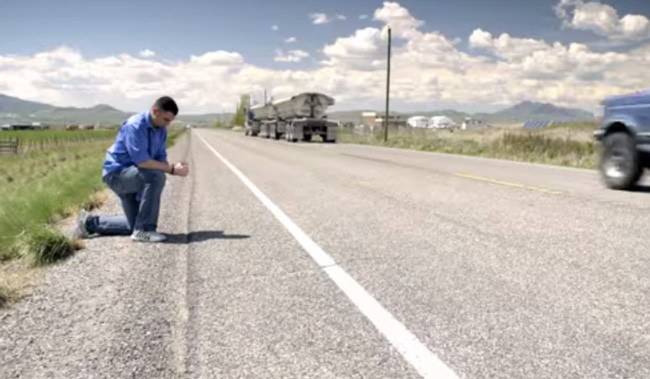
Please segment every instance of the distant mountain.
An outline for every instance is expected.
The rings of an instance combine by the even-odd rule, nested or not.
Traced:
[[[101,104],[88,108],[64,107],[56,107],[51,105],[24,100],[0,94],[0,124],[11,123],[27,123],[38,122],[55,125],[74,124],[90,124],[99,123],[111,125],[118,125],[124,120],[136,112],[123,111],[106,104]],[[201,114],[191,115],[181,114],[176,120],[181,123],[187,123],[199,126],[211,126],[219,119],[228,119],[232,117],[232,112],[223,114]]]
[[[47,104],[23,100],[18,98],[8,96],[0,94],[0,113],[12,113],[16,114],[23,113],[31,113],[35,112],[48,110],[53,108],[53,106]]]
[[[511,107],[494,113],[488,117],[504,121],[511,121],[515,122],[524,121],[578,121],[593,120],[594,116],[592,113],[580,109],[560,107],[547,103],[541,103],[525,101]]]
[[[230,120],[234,117],[234,113],[220,113],[198,114],[180,114],[177,119],[180,123],[181,122],[198,126],[213,126],[217,120],[225,121]]]
[[[61,107],[57,107],[47,104],[29,101],[0,94],[0,123],[26,123],[39,122],[49,124],[67,124],[92,123],[117,124],[130,115],[131,113],[118,110],[108,105],[102,104],[89,108]]]
[[[552,104],[525,101],[511,107],[492,113],[468,113],[451,110],[424,111],[416,112],[390,112],[391,115],[396,115],[402,118],[407,118],[415,115],[428,117],[437,116],[446,116],[459,123],[461,123],[467,116],[477,120],[482,120],[489,123],[515,123],[529,121],[561,121],[559,122],[593,120],[593,114],[580,109],[559,107]],[[329,118],[343,122],[351,122],[358,123],[362,113],[368,110],[354,110],[352,111],[338,111],[329,113]],[[386,113],[383,110],[375,111],[379,118]]]
[[[39,122],[53,124],[84,123],[100,123],[117,125],[135,112],[126,112],[105,104],[100,104],[89,108],[59,107],[25,100],[0,94],[0,124],[9,123],[24,123]],[[445,115],[460,124],[467,116],[490,123],[515,123],[529,121],[574,121],[593,120],[593,115],[585,110],[559,107],[552,104],[525,101],[511,107],[492,113],[479,113],[473,114],[449,110],[431,110],[419,112],[391,112],[391,115],[399,115],[402,119],[417,115],[429,117],[439,115]],[[228,120],[232,118],[233,113],[185,114],[181,113],[177,119],[181,123],[192,124],[198,126],[212,126],[218,120]],[[359,123],[362,112],[370,110],[330,111],[327,118],[344,122]],[[377,110],[377,115],[382,116],[385,112]]]
[[[54,107],[48,110],[36,112],[33,118],[49,122],[64,123],[93,123],[97,122],[104,123],[119,123],[134,113],[121,111],[107,105],[99,105],[89,108],[59,107]]]

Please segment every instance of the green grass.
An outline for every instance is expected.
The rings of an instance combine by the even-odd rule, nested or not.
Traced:
[[[167,148],[168,148],[174,145],[175,142],[180,135],[181,135],[188,130],[184,127],[178,126],[168,127]]]
[[[18,252],[35,266],[42,265],[47,265],[68,257],[72,255],[77,248],[76,244],[68,238],[62,235],[59,231],[46,227],[47,228],[38,229],[31,233],[24,235],[24,237],[19,239],[17,248]]]
[[[16,246],[27,237],[28,242],[33,235],[41,235],[51,223],[74,212],[79,207],[91,207],[93,201],[90,195],[104,187],[101,178],[101,168],[106,148],[110,146],[110,142],[92,142],[73,148],[21,154],[14,156],[4,157],[0,166],[0,185],[3,189],[3,194],[0,198],[0,260],[7,260],[26,255]],[[30,242],[27,247],[35,247]]]
[[[553,126],[548,128],[528,131],[520,128],[494,128],[479,130],[458,130],[453,132],[446,130],[413,129],[389,130],[388,141],[384,142],[383,131],[366,134],[357,134],[349,130],[340,130],[339,141],[343,142],[384,146],[408,149],[497,158],[584,168],[595,168],[597,163],[598,146],[590,136],[595,127],[594,123],[575,123]]]
[[[116,131],[20,131],[0,133],[0,138],[14,138],[16,133],[24,141],[32,146],[40,146],[16,155],[4,155],[0,157],[0,306],[14,302],[30,280],[31,272],[29,268],[47,265],[68,257],[81,247],[81,243],[65,236],[52,225],[57,221],[75,213],[81,208],[90,210],[102,203],[97,194],[106,188],[100,177],[106,150],[113,142]],[[177,138],[185,132],[185,128],[171,127],[168,134],[168,147],[172,146]],[[8,267],[21,267],[9,273]]]
[[[39,258],[32,260],[37,264],[51,262],[49,253],[44,253],[36,247],[40,244],[58,249],[54,235],[48,226],[58,219],[71,215],[80,208],[91,209],[98,205],[99,201],[93,194],[106,188],[101,178],[101,169],[106,150],[113,142],[113,138],[96,141],[91,140],[63,149],[52,149],[25,153],[12,156],[3,156],[0,168],[0,186],[2,194],[0,198],[0,262],[30,255],[24,251],[29,250],[37,257],[44,257],[45,261]],[[184,128],[169,128],[168,146],[172,146],[175,141],[185,130]],[[73,134],[78,132],[62,131],[60,132]],[[35,241],[31,238],[35,236],[39,237]],[[51,256],[59,256],[56,252]]]
[[[109,145],[105,142],[92,142],[83,146],[58,150],[41,151],[2,157],[0,168],[0,187],[2,191],[0,198],[0,275],[4,276],[0,282],[0,305],[12,302],[18,298],[23,286],[19,283],[30,281],[26,278],[28,271],[22,270],[9,276],[3,273],[4,267],[11,261],[22,260],[33,266],[41,266],[71,255],[78,245],[57,231],[51,228],[50,224],[59,218],[70,214],[80,205],[87,207],[93,203],[91,194],[101,188],[101,166],[105,149]]]

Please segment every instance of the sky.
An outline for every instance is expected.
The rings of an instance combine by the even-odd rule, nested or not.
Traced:
[[[383,109],[385,103],[388,33],[391,29],[391,110],[410,112],[452,108],[466,112],[495,111],[525,100],[544,102],[596,111],[603,97],[650,88],[650,1],[646,0],[444,0],[405,0],[399,1],[343,0],[316,1],[262,0],[221,1],[215,0],[156,1],[4,0],[0,1],[0,94],[62,106],[88,107],[104,103],[126,111],[146,110],[157,97],[168,94],[177,100],[181,113],[233,112],[242,93],[261,103],[265,94],[276,99],[307,91],[323,92],[335,98],[334,110]]]

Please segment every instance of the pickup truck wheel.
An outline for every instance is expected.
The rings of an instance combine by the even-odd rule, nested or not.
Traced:
[[[628,190],[633,188],[639,180],[643,172],[643,168],[640,161],[639,153],[637,152],[634,139],[626,133],[620,132],[616,132],[605,137],[603,144],[604,149],[599,166],[601,177],[608,188],[620,190]]]

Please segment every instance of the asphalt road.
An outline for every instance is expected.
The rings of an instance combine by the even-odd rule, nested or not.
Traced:
[[[169,177],[163,201],[160,231],[171,233],[170,244],[137,244],[124,237],[104,237],[87,240],[88,248],[46,271],[32,296],[0,314],[0,378],[215,378],[407,378],[430,377],[498,378],[650,378],[650,257],[645,230],[650,223],[650,185],[632,193],[604,189],[595,172],[494,160],[343,144],[292,143],[248,137],[230,132],[194,130],[192,140],[182,139],[170,153],[171,158],[183,157],[188,145],[192,174],[187,178]],[[120,211],[112,199],[102,212]]]

